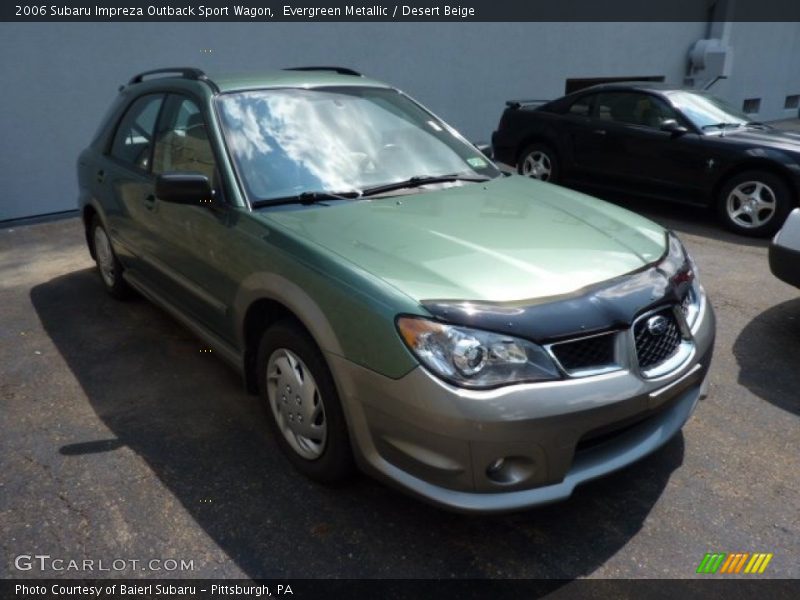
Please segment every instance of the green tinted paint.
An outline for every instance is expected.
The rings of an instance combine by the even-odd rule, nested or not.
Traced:
[[[481,184],[474,183],[433,191],[421,187],[409,194],[315,207],[297,211],[264,211],[263,218],[279,224],[387,282],[415,300],[436,299],[480,300],[502,302],[540,298],[567,293],[635,270],[658,259],[666,251],[663,228],[625,210],[569,190],[520,177],[508,177]]]

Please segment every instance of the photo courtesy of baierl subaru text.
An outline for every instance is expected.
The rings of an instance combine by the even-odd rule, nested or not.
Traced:
[[[63,0],[0,6],[0,580],[0,600],[245,600],[265,598],[768,600],[800,598],[800,60],[800,3],[790,0],[433,1],[219,0]]]

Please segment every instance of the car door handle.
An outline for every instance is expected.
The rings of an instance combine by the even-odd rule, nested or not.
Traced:
[[[147,196],[144,200],[144,205],[147,210],[153,210],[155,206],[156,199],[155,195],[152,194]]]
[[[594,134],[599,135],[606,135],[606,130],[601,129],[597,129],[593,131]]]
[[[96,173],[96,181],[99,183],[103,183],[105,178],[105,173],[102,169]]]

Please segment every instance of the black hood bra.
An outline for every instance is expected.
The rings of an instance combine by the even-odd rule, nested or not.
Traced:
[[[694,278],[692,266],[683,247],[674,235],[668,234],[668,252],[658,261],[639,270],[565,295],[534,300],[499,303],[444,300],[426,300],[421,303],[433,316],[447,323],[522,337],[538,343],[546,343],[629,327],[638,315],[656,307],[679,304],[688,292]]]

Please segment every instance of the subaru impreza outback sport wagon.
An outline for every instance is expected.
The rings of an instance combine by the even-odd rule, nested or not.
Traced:
[[[619,469],[654,451],[679,431],[703,396],[715,331],[714,317],[692,259],[674,234],[626,210],[550,184],[503,173],[451,127],[398,90],[343,68],[315,66],[244,77],[212,77],[190,67],[137,74],[122,89],[93,141],[79,158],[80,204],[89,248],[108,293],[122,298],[133,289],[170,312],[242,373],[247,388],[262,397],[279,446],[298,470],[322,483],[342,480],[356,467],[436,505],[465,512],[510,511],[567,498],[578,484]]]

